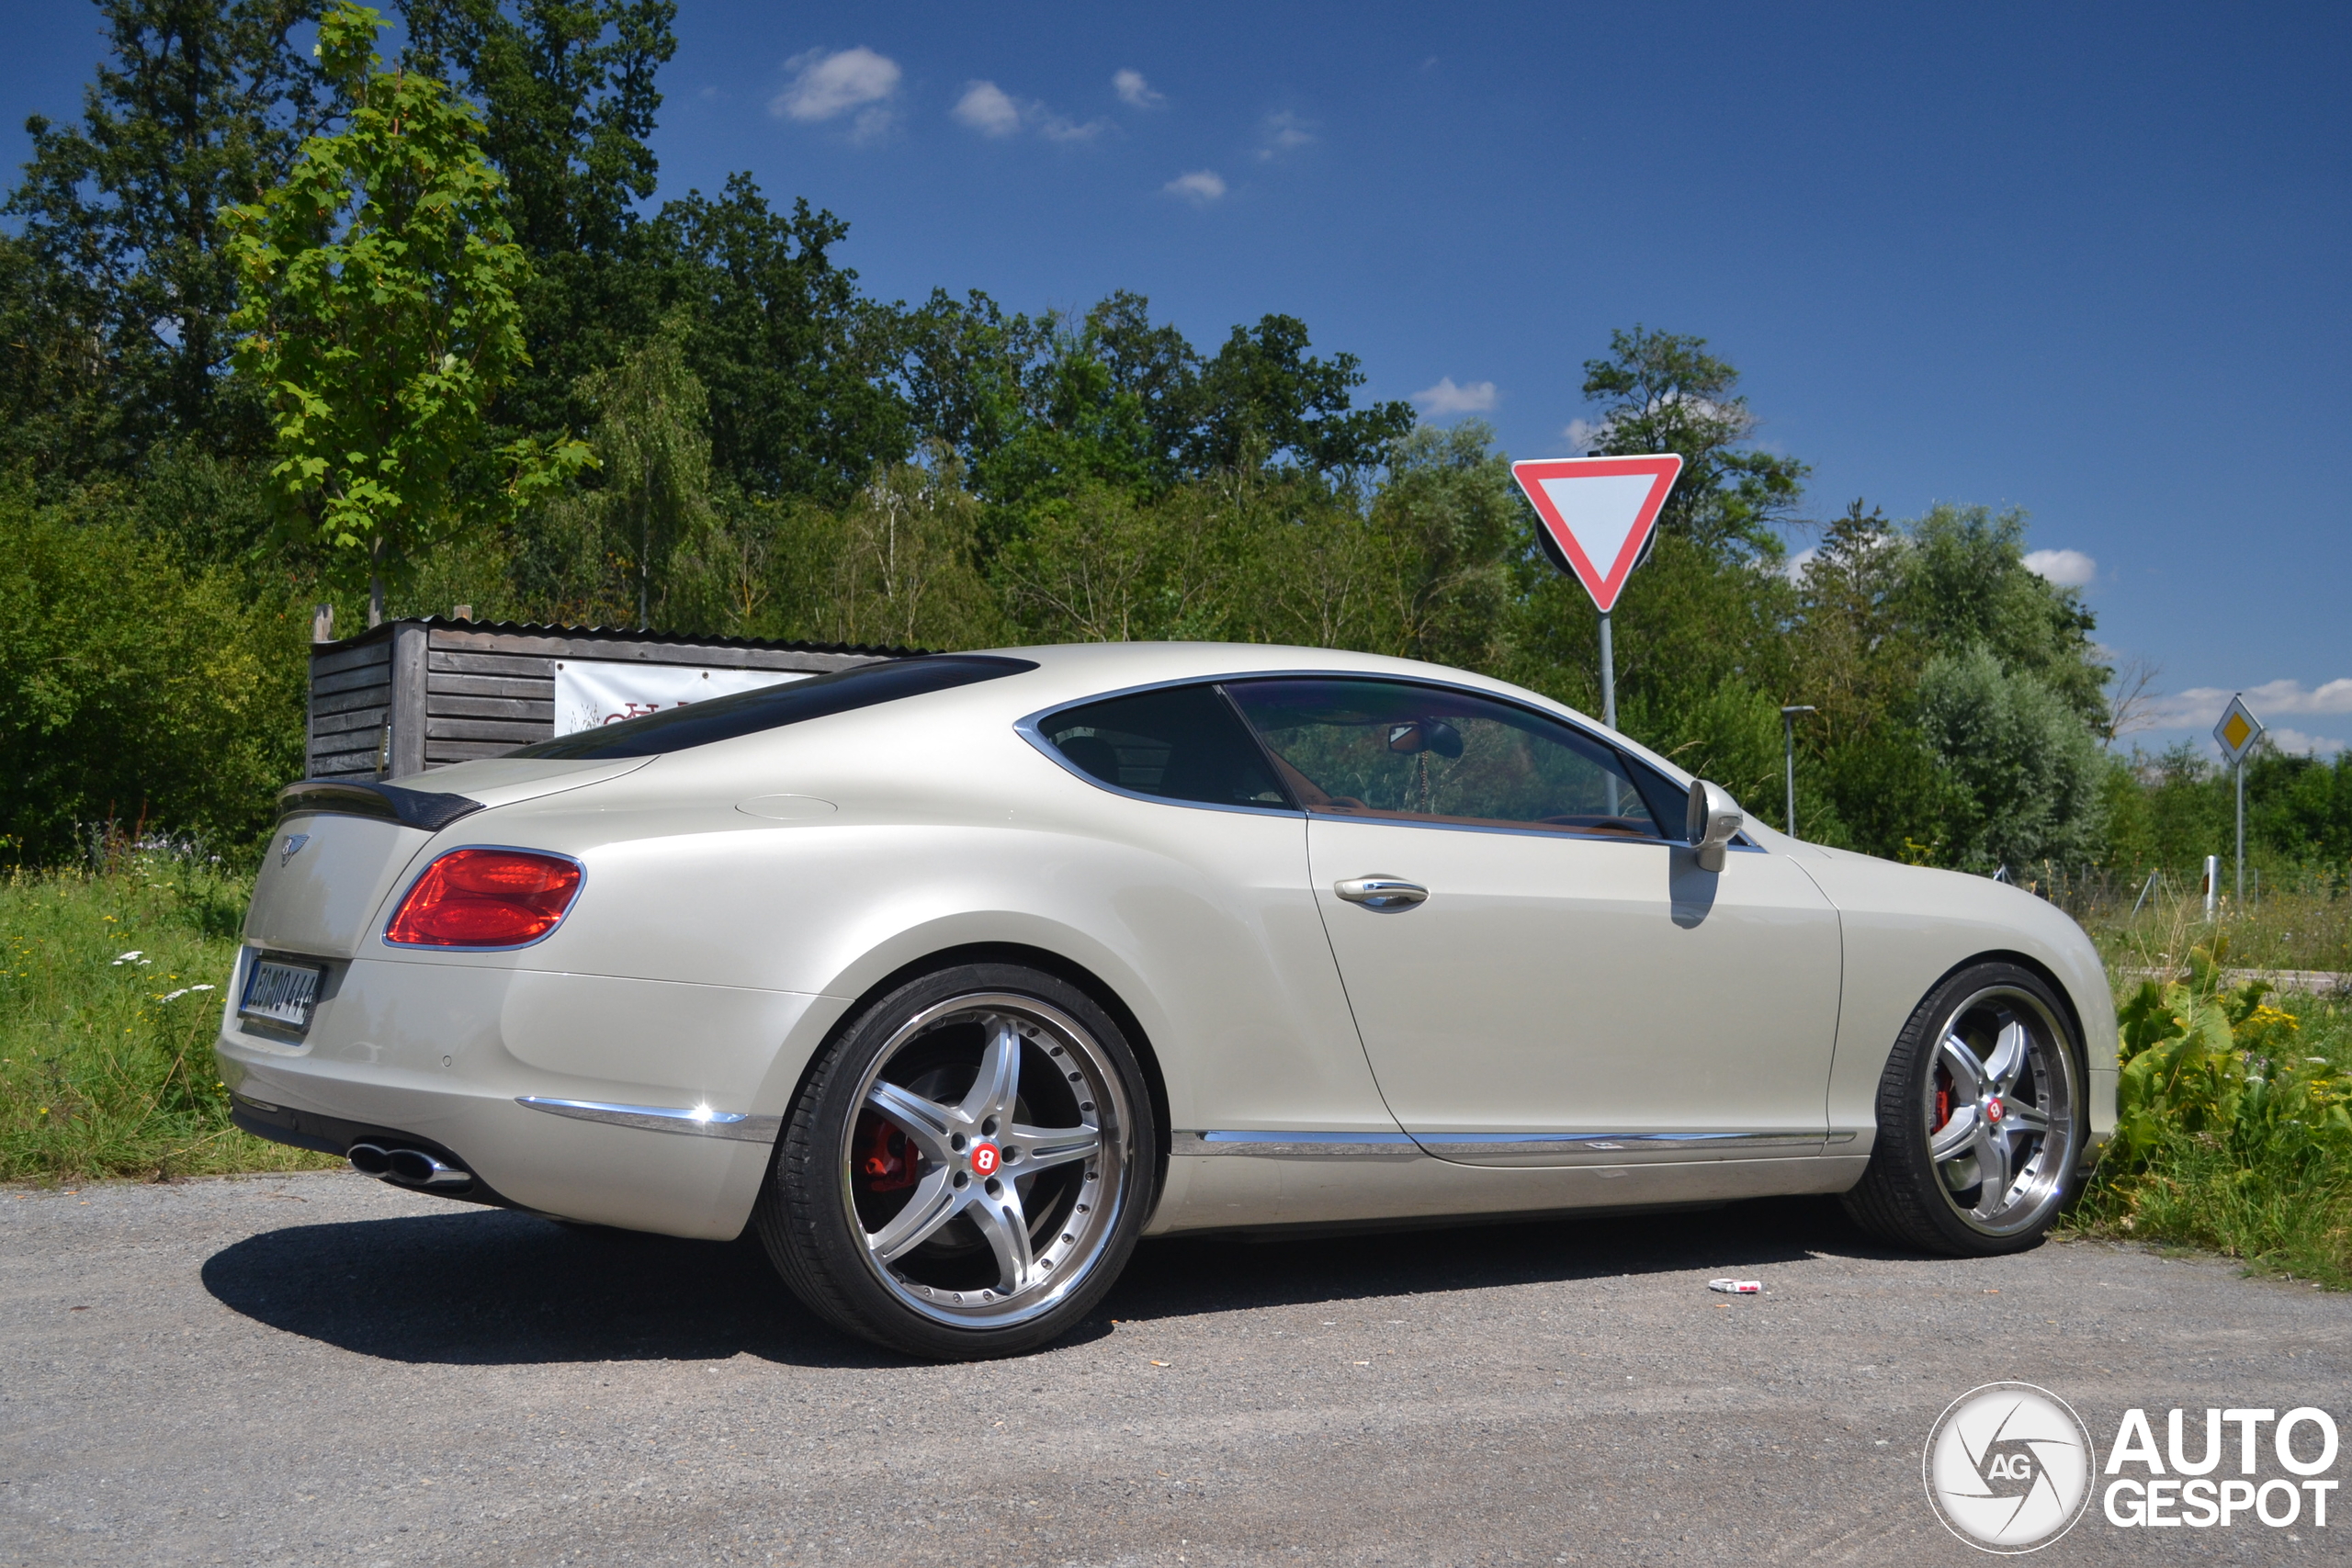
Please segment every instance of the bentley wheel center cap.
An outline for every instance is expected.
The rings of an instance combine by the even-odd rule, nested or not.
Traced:
[[[1985,1102],[1985,1113],[1988,1121],[1996,1123],[2003,1120],[2006,1113],[2006,1109],[2000,1097],[1995,1096],[1987,1099]]]
[[[994,1175],[1002,1162],[999,1147],[992,1143],[981,1142],[973,1146],[970,1157],[971,1168],[976,1174],[984,1178]]]

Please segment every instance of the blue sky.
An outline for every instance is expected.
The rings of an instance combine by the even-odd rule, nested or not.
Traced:
[[[780,203],[801,194],[852,223],[842,258],[886,299],[978,287],[1012,308],[1080,307],[1118,287],[1140,291],[1204,346],[1272,310],[1305,318],[1321,348],[1360,355],[1374,397],[1417,397],[1431,417],[1487,417],[1513,457],[1567,454],[1583,362],[1630,323],[1702,334],[1742,370],[1764,442],[1813,464],[1810,512],[1826,517],[1857,495],[1908,517],[1938,500],[2024,507],[2049,570],[2083,582],[2106,645],[2160,665],[2165,726],[2139,737],[2151,745],[2201,733],[2237,688],[2290,743],[2352,744],[2352,526],[2342,482],[2352,397],[2352,12],[2339,6],[1283,6],[756,5],[684,0],[658,145],[666,196],[749,169]],[[24,112],[73,113],[96,49],[91,13],[12,3],[0,92],[13,163]]]

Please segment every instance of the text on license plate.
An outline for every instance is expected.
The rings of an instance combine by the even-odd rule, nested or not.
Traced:
[[[243,1016],[266,1020],[298,1030],[306,1029],[318,994],[322,973],[318,968],[259,959],[253,965],[239,1010]]]

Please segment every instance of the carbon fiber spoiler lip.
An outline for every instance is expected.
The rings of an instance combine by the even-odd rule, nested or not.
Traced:
[[[306,779],[282,788],[278,795],[277,821],[298,814],[347,815],[391,821],[433,833],[472,813],[485,808],[484,803],[458,795],[421,791],[388,784],[334,779]]]

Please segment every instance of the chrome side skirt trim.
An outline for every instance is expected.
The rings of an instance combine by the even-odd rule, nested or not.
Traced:
[[[1170,1155],[1324,1159],[1400,1159],[1426,1154],[1451,1160],[1538,1159],[1547,1163],[1568,1161],[1607,1163],[1623,1156],[1821,1148],[1826,1144],[1850,1142],[1854,1134],[1828,1134],[1821,1130],[1608,1134],[1530,1132],[1463,1134],[1216,1130],[1171,1134]]]
[[[526,1096],[516,1098],[516,1104],[567,1118],[661,1132],[758,1143],[774,1141],[780,1132],[781,1116],[713,1111],[705,1104],[684,1109],[597,1102]]]
[[[1435,1153],[1458,1157],[1545,1154],[1704,1152],[1820,1145],[1826,1140],[1823,1130],[1767,1132],[1594,1134],[1589,1133],[1418,1134],[1417,1140]]]
[[[1365,1133],[1289,1131],[1206,1131],[1171,1134],[1171,1156],[1247,1156],[1258,1157],[1342,1159],[1409,1159],[1421,1157],[1422,1152],[1413,1139],[1401,1133]]]

